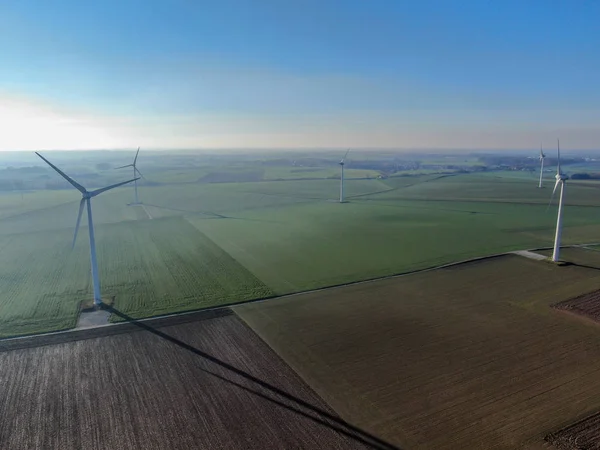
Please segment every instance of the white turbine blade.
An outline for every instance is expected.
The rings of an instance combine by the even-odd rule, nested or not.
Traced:
[[[560,174],[560,144],[558,138],[557,140],[557,174],[561,175]]]
[[[135,166],[138,156],[140,149],[140,147],[138,147],[134,160],[133,165]]]
[[[118,169],[126,168],[129,167],[133,167],[133,164],[127,164],[129,165],[119,166],[121,167],[116,167],[115,170]]]
[[[73,186],[83,194],[87,192],[85,188],[81,185],[75,181],[50,162],[40,154],[38,152],[34,152],[42,159],[56,171],[64,178]]]
[[[351,149],[348,149],[341,161],[341,163],[344,163],[347,156],[350,150]]]
[[[139,179],[139,177],[126,181],[122,182],[102,188],[92,191],[89,193],[90,197],[94,197],[100,194],[101,193],[120,186],[127,184]]]
[[[86,199],[82,198],[80,202],[80,206],[78,215],[76,225],[74,236],[72,244],[72,248],[74,248],[76,241],[82,215],[85,204]]]
[[[557,179],[553,190],[551,196],[547,209],[548,210],[551,205],[553,201],[554,196],[558,187],[561,182],[561,180],[559,179]]]
[[[141,178],[144,179],[145,179],[145,178],[141,172],[140,173],[139,168],[138,170],[136,166],[135,168],[135,172],[140,175]]]

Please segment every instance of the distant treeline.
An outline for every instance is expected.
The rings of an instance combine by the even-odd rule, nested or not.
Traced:
[[[578,180],[595,180],[600,179],[600,173],[575,173],[570,176],[571,179]]]
[[[526,168],[527,167],[537,167],[540,163],[538,158],[534,157],[511,156],[493,155],[483,156],[478,158],[479,161],[487,166],[494,167],[498,166]],[[572,158],[561,158],[561,164],[566,165],[585,162],[584,158]],[[548,166],[556,165],[556,158],[545,157],[545,165]]]

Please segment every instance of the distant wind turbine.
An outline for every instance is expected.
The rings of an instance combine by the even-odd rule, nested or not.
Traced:
[[[120,169],[130,167],[134,168],[133,169],[133,175],[135,180],[140,179],[135,177],[139,174],[141,178],[145,178],[142,173],[138,170],[136,164],[140,148],[138,147],[133,163],[115,168],[116,169]],[[141,203],[139,200],[138,196],[138,192],[137,181],[134,181],[134,188],[135,196],[134,201],[135,202],[130,205],[137,205]]]
[[[542,188],[543,174],[544,163],[545,155],[543,152],[542,148],[542,144],[540,147],[540,154],[539,158],[541,165],[540,171],[539,188]]]
[[[50,162],[36,151],[36,154],[65,179],[82,194],[72,246],[74,248],[83,211],[84,205],[87,204],[88,225],[90,249],[91,271],[93,283],[94,299],[94,305],[100,305],[101,303],[100,283],[96,255],[94,231],[92,216],[91,199],[101,193],[137,180],[138,178],[122,182],[92,191],[88,191],[81,185],[75,181]]]
[[[348,150],[340,162],[341,169],[340,188],[340,203],[344,203],[344,170],[345,160],[350,150]]]
[[[561,172],[560,163],[560,145],[557,139],[557,172],[555,176],[556,181],[550,201],[551,204],[554,196],[554,195],[559,185],[561,186],[558,208],[556,231],[552,260],[554,263],[559,261],[560,248],[562,231],[562,217],[564,201],[564,198],[567,176]]]

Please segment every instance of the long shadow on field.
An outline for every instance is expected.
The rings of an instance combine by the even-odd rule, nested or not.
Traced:
[[[108,305],[103,305],[104,309],[139,327],[176,345],[200,357],[205,359],[234,374],[240,376],[258,386],[290,402],[291,405],[271,396],[226,378],[218,374],[205,369],[200,370],[229,384],[295,413],[346,436],[371,448],[390,450],[400,450],[399,448],[351,424],[336,416],[254,376],[230,364],[219,359],[143,322],[139,321]]]
[[[573,266],[578,267],[595,270],[600,270],[600,267],[595,266],[587,265],[571,262],[565,262],[564,265],[567,266]]]

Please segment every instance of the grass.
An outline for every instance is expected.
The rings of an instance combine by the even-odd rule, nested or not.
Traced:
[[[62,190],[55,190],[55,191],[9,192],[0,195],[0,219],[4,220],[9,217],[21,215],[30,211],[36,211],[42,209],[55,207],[62,204],[71,202],[79,197],[77,192]]]
[[[174,217],[158,220],[134,221],[96,226],[98,257],[103,297],[109,298],[115,297],[115,306],[133,317],[146,317],[164,313],[195,309],[271,295],[271,290],[183,218]],[[1,257],[0,270],[0,337],[63,329],[75,326],[79,303],[91,296],[91,284],[87,230],[83,227],[75,249],[70,251],[71,229],[11,235],[0,238]]]
[[[405,200],[465,201],[485,203],[509,203],[526,204],[530,203],[548,205],[555,180],[548,177],[545,181],[545,188],[541,189],[537,188],[537,178],[510,177],[490,174],[464,174],[444,177],[438,177],[434,182],[422,183],[415,183],[405,188],[372,196],[372,201]],[[600,206],[599,184],[570,181],[567,185],[566,204],[584,206]]]
[[[400,273],[480,256],[521,249],[552,246],[555,217],[553,212],[546,213],[545,206],[491,203],[474,204],[469,202],[395,201],[378,202],[356,199],[344,205],[313,202],[290,207],[248,212],[243,216],[246,220],[208,220],[190,217],[191,222],[279,294],[288,293]],[[596,225],[600,218],[599,210],[583,207],[570,207],[569,214],[565,214],[564,243],[591,241],[600,239],[600,233]]]
[[[203,234],[181,217],[141,222],[133,226],[129,223],[104,227],[103,245],[99,254],[102,262],[101,267],[105,274],[106,296],[116,296],[115,306],[124,313],[136,318],[189,310],[269,296],[273,293],[268,287]]]
[[[400,273],[474,257],[520,249],[552,246],[556,207],[546,210],[550,189],[538,189],[529,181],[482,174],[428,175],[346,181],[347,204],[338,204],[339,180],[298,180],[242,183],[180,183],[140,188],[140,197],[146,208],[125,206],[134,197],[130,187],[113,190],[93,199],[94,219],[98,232],[99,261],[102,267],[103,293],[117,296],[117,303],[137,317],[147,316],[335,285]],[[0,211],[3,204],[10,213],[0,219],[0,315],[1,335],[61,329],[75,326],[76,304],[91,294],[86,231],[83,227],[74,253],[68,250],[80,200],[77,191],[59,191],[48,207],[44,202],[50,196],[46,190],[25,195],[20,207],[13,196],[0,196]],[[600,198],[594,185],[571,183],[568,188],[563,243],[599,242]]]
[[[599,288],[600,270],[573,266],[560,267],[515,256],[505,256],[480,262],[392,279],[305,294],[273,301],[237,306],[234,310],[345,419],[403,448],[467,448],[472,449],[543,448],[543,436],[600,410],[600,385],[596,382],[600,368],[600,327],[553,310],[548,305]],[[598,252],[594,252],[596,267],[600,267]]]
[[[327,168],[311,167],[265,167],[264,180],[275,180],[311,179],[323,179],[332,178],[339,179],[340,175],[340,169],[338,165]],[[346,179],[359,178],[376,178],[380,175],[379,171],[366,169],[354,169],[346,167],[344,173]]]

